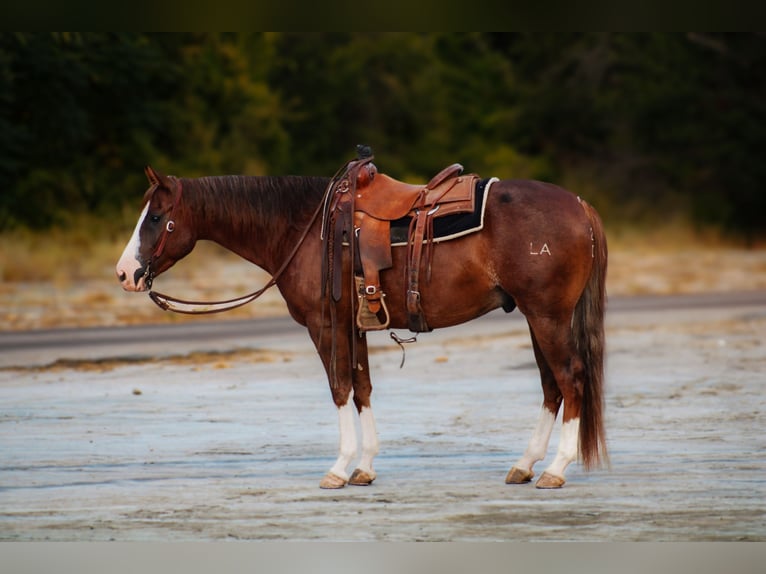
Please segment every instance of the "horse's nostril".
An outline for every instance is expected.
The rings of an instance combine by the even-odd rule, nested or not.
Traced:
[[[120,282],[124,282],[126,280],[127,276],[125,271],[120,271],[118,275],[118,278]]]

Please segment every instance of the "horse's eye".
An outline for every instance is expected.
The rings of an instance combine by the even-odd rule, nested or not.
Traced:
[[[157,223],[160,221],[161,217],[160,215],[151,215],[150,217],[150,221],[153,223]]]

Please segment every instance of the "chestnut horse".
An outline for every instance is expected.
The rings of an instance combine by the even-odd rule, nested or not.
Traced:
[[[434,245],[431,256],[432,281],[421,283],[421,305],[430,329],[458,325],[501,307],[508,313],[517,307],[526,317],[544,392],[541,413],[526,450],[506,475],[506,483],[527,483],[533,478],[533,464],[544,459],[557,414],[564,404],[558,453],[536,483],[539,488],[562,487],[566,467],[579,456],[587,470],[607,458],[603,414],[603,376],[605,285],[608,246],[597,211],[580,198],[553,184],[524,180],[495,180],[488,189],[482,230]],[[319,213],[330,178],[294,176],[227,176],[190,179],[165,176],[149,168],[145,169],[151,185],[144,198],[145,206],[115,271],[126,291],[148,291],[154,278],[192,251],[197,240],[212,240],[272,274],[293,319],[306,327],[326,370],[339,418],[339,456],[319,485],[324,488],[341,488],[347,484],[368,485],[377,477],[372,462],[380,449],[370,399],[372,390],[365,334],[354,330],[349,282],[343,280],[345,293],[335,304],[322,286],[323,245]],[[386,294],[391,328],[406,329],[406,247],[393,247],[393,268],[380,272],[381,287]],[[343,251],[343,274],[351,273],[349,249]],[[355,415],[361,419],[361,449],[356,435]],[[359,453],[359,461],[351,475],[348,468]],[[327,310],[334,305],[334,321]]]

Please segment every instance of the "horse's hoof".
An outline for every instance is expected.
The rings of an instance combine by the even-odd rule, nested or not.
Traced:
[[[564,478],[550,473],[546,471],[540,476],[535,486],[540,489],[552,489],[561,488],[566,482]]]
[[[347,481],[339,476],[329,471],[323,478],[320,484],[320,488],[325,489],[339,489],[345,486]]]
[[[348,482],[351,485],[357,485],[368,486],[375,480],[376,476],[374,473],[369,472],[356,468],[352,474]]]
[[[534,472],[530,470],[525,470],[514,466],[508,473],[505,480],[505,484],[522,484],[529,483],[534,476]]]

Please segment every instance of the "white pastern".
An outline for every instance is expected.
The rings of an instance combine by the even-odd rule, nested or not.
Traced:
[[[121,282],[123,289],[127,291],[142,291],[147,288],[142,277],[136,285],[134,276],[136,271],[142,266],[139,260],[140,240],[139,232],[142,224],[148,212],[149,204],[147,203],[140,215],[136,226],[131,237],[122,254],[116,266],[116,273]]]
[[[574,418],[562,425],[560,441],[556,457],[545,471],[556,476],[563,477],[567,466],[577,458],[578,452],[579,426],[580,418]]]
[[[363,407],[360,412],[360,416],[362,439],[362,450],[360,462],[358,468],[366,472],[374,478],[375,474],[372,467],[372,461],[379,451],[379,441],[374,416],[371,408],[367,407]]]
[[[549,442],[555,422],[556,416],[547,408],[543,406],[535,429],[524,455],[517,462],[514,466],[520,469],[531,470],[534,464],[539,461],[544,459],[547,451]]]
[[[353,389],[349,394],[347,402],[338,409],[340,438],[339,455],[330,472],[347,481],[349,477],[347,469],[352,459],[356,456],[357,450],[357,438],[355,422],[355,413],[356,409],[353,403]]]

